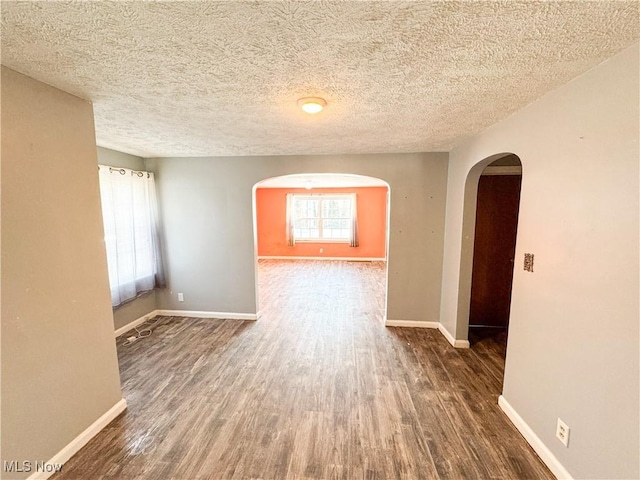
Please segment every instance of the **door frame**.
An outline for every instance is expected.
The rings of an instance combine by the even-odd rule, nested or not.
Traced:
[[[480,315],[490,323],[498,319],[506,322],[493,325],[489,324],[472,326],[477,327],[483,326],[490,328],[508,329],[515,262],[515,246],[517,238],[517,223],[519,211],[521,184],[521,166],[505,167],[488,165],[483,171],[479,179],[479,184],[476,209],[476,222],[474,236],[474,254],[472,272],[472,281],[469,324],[474,318],[474,313],[480,313],[479,309],[486,308],[493,304],[501,313],[494,317],[490,315]],[[503,188],[513,188],[511,197],[505,197],[495,203],[489,208],[489,204],[480,201],[482,188],[480,188],[482,181],[489,182],[513,182],[511,187],[504,183]],[[509,235],[497,234],[496,228],[501,229],[502,222],[496,219],[493,209],[508,208],[516,217],[510,217],[515,222],[507,224],[515,228],[508,231]],[[493,255],[490,262],[479,255],[478,243],[479,238],[484,248],[489,248],[483,252],[489,255]],[[486,187],[483,191],[487,200],[498,192],[492,187]],[[483,272],[492,279],[489,283],[475,277]],[[508,267],[509,272],[503,270],[503,277],[490,276],[498,271],[494,267],[502,269]],[[487,241],[488,237],[478,235],[483,231],[490,235],[489,231],[494,232],[493,241]],[[483,229],[477,224],[482,212]],[[474,311],[474,288],[477,288],[476,292],[477,296]],[[509,262],[507,265],[505,252],[509,252]],[[489,295],[482,300],[482,293]],[[507,311],[498,308],[503,306]],[[501,218],[506,221],[506,216]],[[495,183],[494,187],[499,188]]]
[[[475,164],[469,171],[465,182],[461,242],[461,248],[459,274],[456,322],[456,339],[468,342],[472,276],[473,268],[473,253],[474,249],[478,183],[482,173],[487,166],[495,161],[510,155],[514,155],[520,160],[522,171],[521,193],[523,191],[525,178],[524,173],[524,163],[519,155],[512,152],[504,152],[489,156]],[[519,215],[518,220],[518,228],[523,218]],[[518,250],[516,237],[516,252]],[[512,288],[512,298],[515,293]]]

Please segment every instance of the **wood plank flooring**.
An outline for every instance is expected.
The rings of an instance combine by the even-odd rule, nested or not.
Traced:
[[[118,338],[118,351],[124,395],[128,403],[128,409],[68,462],[54,479],[225,479],[229,478],[302,479],[463,479],[537,479],[554,478],[497,406],[504,364],[499,347],[486,337],[467,350],[453,349],[438,331],[429,329],[385,328],[382,323],[385,273],[383,263],[323,261],[261,261],[259,273],[262,318],[258,322],[170,317],[161,318],[152,336],[126,347]]]

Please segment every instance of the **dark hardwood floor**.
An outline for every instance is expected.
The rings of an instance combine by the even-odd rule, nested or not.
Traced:
[[[486,338],[467,350],[453,349],[436,329],[385,328],[382,324],[385,272],[383,263],[290,261],[261,261],[260,269],[261,318],[258,322],[162,317],[152,335],[127,347],[118,338],[118,351],[124,395],[128,403],[128,409],[70,459],[55,479],[172,479],[277,478],[349,479],[366,478],[535,479],[554,478],[497,406],[504,364],[499,348]]]

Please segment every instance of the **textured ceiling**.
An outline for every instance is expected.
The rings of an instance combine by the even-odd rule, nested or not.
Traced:
[[[635,42],[639,36],[639,3],[635,1],[538,1],[288,2],[277,1],[177,2],[26,2],[2,1],[2,63],[15,70],[94,102],[97,140],[100,145],[146,157],[163,156],[311,154],[438,151],[448,150],[456,141],[480,131]],[[297,98],[320,95],[329,103],[325,111],[315,117],[303,113],[296,106]]]

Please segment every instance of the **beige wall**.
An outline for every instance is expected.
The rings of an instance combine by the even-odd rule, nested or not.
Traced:
[[[505,398],[574,478],[639,478],[639,459],[639,225],[639,50],[637,44],[452,150],[449,170],[441,321],[458,339],[465,339],[468,319],[468,266],[462,254],[474,230],[463,226],[465,179],[479,174],[473,165],[495,154],[509,151],[518,155],[524,166],[504,391]],[[571,428],[569,449],[555,438],[556,417],[562,418]],[[534,273],[523,272],[523,253],[535,253]],[[472,187],[467,203],[467,221],[473,216],[475,201]]]
[[[444,207],[448,153],[425,153],[417,154],[203,158],[168,158],[146,160],[147,167],[156,172],[161,214],[165,236],[165,262],[168,272],[168,289],[158,293],[159,308],[242,313],[255,313],[254,245],[252,211],[252,188],[259,181],[276,176],[299,173],[354,173],[380,178],[390,185],[391,199],[390,218],[388,318],[398,320],[437,321],[439,313],[444,219]],[[184,293],[185,302],[177,302],[177,292]]]
[[[2,163],[1,167],[2,265],[1,281],[2,293],[2,460],[45,461],[50,459],[121,399],[101,216],[92,107],[90,103],[2,67]],[[28,476],[15,474],[3,478],[19,478]]]
[[[156,291],[154,290],[118,307],[113,310],[114,328],[116,330],[149,313],[157,309]],[[99,164],[122,168],[126,168],[141,171],[145,170],[144,158],[101,147],[97,147],[97,158]]]

